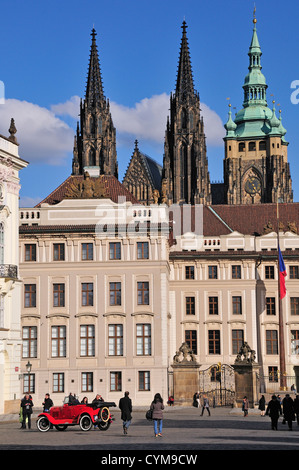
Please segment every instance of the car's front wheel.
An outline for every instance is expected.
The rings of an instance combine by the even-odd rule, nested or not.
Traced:
[[[82,431],[89,431],[93,425],[91,417],[88,415],[84,415],[82,416],[81,416],[79,421],[79,425]]]
[[[51,424],[48,419],[44,416],[43,416],[38,419],[36,424],[39,431],[43,432],[47,432],[51,428]]]

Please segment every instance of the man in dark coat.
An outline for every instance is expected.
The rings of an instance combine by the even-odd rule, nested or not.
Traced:
[[[282,403],[283,405],[283,413],[285,421],[289,424],[288,425],[289,430],[292,430],[292,421],[295,420],[294,405],[293,399],[291,398],[289,394],[286,394],[285,398],[284,398]]]
[[[272,428],[273,430],[277,430],[277,426],[279,415],[283,414],[282,413],[280,401],[277,399],[276,395],[273,395],[271,400],[269,401],[268,406],[266,411],[266,415],[269,415],[271,419]]]
[[[27,393],[21,401],[22,412],[23,418],[22,425],[22,429],[26,429],[26,421],[27,419],[28,429],[31,429],[31,419],[32,409],[34,405],[33,404],[31,396]]]
[[[132,417],[131,412],[132,414],[132,402],[130,398],[129,397],[129,393],[127,390],[124,395],[124,397],[119,400],[119,407],[121,411],[121,418],[123,422],[123,430],[124,434],[127,434],[128,430],[129,427],[131,423]]]

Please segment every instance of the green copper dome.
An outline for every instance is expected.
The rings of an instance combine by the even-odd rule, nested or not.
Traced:
[[[249,59],[249,71],[245,78],[243,87],[244,95],[243,107],[236,115],[233,121],[229,112],[229,120],[224,126],[227,132],[226,138],[263,138],[269,135],[279,135],[283,136],[286,132],[282,125],[281,121],[276,117],[275,108],[272,110],[267,106],[266,94],[267,86],[265,77],[261,71],[261,57],[262,53],[258,39],[256,27],[256,18],[253,19],[254,26],[252,38],[248,53]],[[232,123],[236,125],[235,128]]]

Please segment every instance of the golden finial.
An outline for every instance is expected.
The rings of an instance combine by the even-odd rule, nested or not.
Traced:
[[[256,23],[257,21],[255,15],[256,11],[256,7],[254,3],[253,19],[253,23]]]

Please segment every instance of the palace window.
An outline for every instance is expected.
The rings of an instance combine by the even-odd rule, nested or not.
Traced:
[[[25,261],[36,261],[36,244],[25,244]]]
[[[35,326],[27,326],[22,328],[22,357],[25,358],[36,358],[37,356],[37,327]]]
[[[81,391],[84,392],[93,392],[93,373],[91,372],[83,372],[81,375]]]
[[[53,393],[60,393],[64,392],[64,373],[53,373]]]
[[[233,265],[232,268],[232,279],[241,279],[241,266],[239,265]]]
[[[93,306],[93,283],[82,283],[82,306]]]
[[[214,296],[210,297],[209,298],[209,315],[218,315],[218,297]]]
[[[136,327],[137,351],[137,355],[151,355],[151,325],[149,324],[137,324]]]
[[[109,356],[123,356],[123,325],[121,324],[110,324],[108,327],[108,336],[109,352]]]
[[[266,333],[266,354],[272,355],[275,354],[275,355],[278,354],[278,332],[275,330],[267,330]]]
[[[137,259],[149,259],[149,246],[148,242],[137,242]]]
[[[66,326],[52,326],[51,331],[51,349],[52,353],[51,356],[54,357],[66,357]]]
[[[299,266],[291,266],[289,267],[290,279],[299,279]]]
[[[209,330],[208,333],[208,338],[209,354],[220,354],[220,330]]]
[[[138,385],[139,391],[149,391],[150,389],[150,371],[139,371],[138,374]]]
[[[275,273],[274,266],[265,266],[265,279],[275,279]]]
[[[194,266],[185,266],[185,274],[186,280],[194,280],[195,278]]]
[[[149,305],[149,282],[137,282],[137,301],[138,305]]]
[[[121,391],[122,389],[122,373],[120,372],[110,372],[110,391]]]
[[[36,307],[36,284],[25,284],[24,287],[24,304],[25,308]]]
[[[56,261],[60,261],[65,260],[65,247],[64,243],[54,243],[53,246],[53,260]]]
[[[119,242],[113,242],[109,243],[109,259],[112,260],[120,260],[121,258],[121,243]]]
[[[208,278],[211,279],[217,279],[218,277],[217,266],[208,266]]]
[[[81,250],[81,259],[84,260],[93,260],[93,243],[82,243]]]
[[[188,297],[190,296],[186,297],[186,315],[195,315],[195,297],[192,296]]]
[[[291,297],[290,299],[291,315],[299,315],[299,297]]]
[[[244,331],[242,330],[232,330],[232,354],[237,355],[239,352],[244,343]]]
[[[121,282],[111,282],[109,283],[110,289],[110,306],[120,306],[121,304]]]
[[[242,313],[242,297],[240,296],[233,296],[232,299],[233,314],[236,315],[241,315]]]
[[[276,314],[275,301],[275,297],[267,297],[266,300],[266,309],[267,315],[274,315]]]
[[[95,355],[95,326],[93,325],[81,325],[80,328],[80,356],[83,357],[94,357]]]
[[[65,284],[53,284],[53,306],[56,307],[64,307],[65,305]]]
[[[186,330],[185,333],[185,341],[193,352],[193,354],[197,354],[197,331],[195,330]]]

